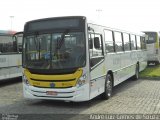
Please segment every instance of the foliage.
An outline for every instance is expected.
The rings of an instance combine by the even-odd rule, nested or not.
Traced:
[[[160,79],[160,65],[156,65],[158,66],[148,66],[145,70],[140,73],[140,77],[147,77],[151,78],[154,77],[158,78],[159,77]]]

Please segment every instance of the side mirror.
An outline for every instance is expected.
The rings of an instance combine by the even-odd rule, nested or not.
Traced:
[[[15,41],[14,45],[15,43],[16,45],[15,46],[17,47],[13,48],[16,50],[14,51],[17,51],[21,53],[22,51],[22,42],[23,36],[23,32],[18,32],[14,34],[13,33],[12,39],[16,40]]]
[[[94,40],[94,45],[96,49],[99,49],[100,47],[100,42],[99,37],[95,37]]]

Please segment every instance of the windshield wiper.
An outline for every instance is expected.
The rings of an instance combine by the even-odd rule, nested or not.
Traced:
[[[38,42],[37,44],[38,41],[37,36],[38,35],[34,36],[34,41],[37,52],[38,50]]]
[[[60,40],[57,40],[57,49],[60,49],[62,46],[64,42],[65,35],[68,33],[69,33],[69,29],[66,29],[63,33]]]
[[[34,38],[35,47],[37,52],[38,52],[38,57],[40,61],[40,51],[41,47],[40,40],[38,38],[38,34],[37,32]]]

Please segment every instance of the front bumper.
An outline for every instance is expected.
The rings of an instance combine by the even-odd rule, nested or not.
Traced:
[[[46,99],[55,100],[72,101],[85,101],[89,100],[89,84],[86,84],[80,87],[63,88],[59,89],[51,88],[40,88],[32,86],[29,86],[23,83],[23,93],[25,98],[32,99]],[[56,95],[49,95],[48,96],[47,91],[53,91],[57,93]]]

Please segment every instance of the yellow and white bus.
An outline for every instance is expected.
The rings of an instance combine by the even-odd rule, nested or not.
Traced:
[[[22,38],[21,36],[17,37],[19,36],[14,36],[13,38],[13,36],[15,32],[11,31],[8,31],[0,30],[0,81],[6,79],[18,77],[22,76]]]
[[[146,38],[147,53],[147,56],[148,64],[152,63],[159,64],[160,62],[160,38],[159,40],[160,36],[159,38],[159,33],[154,31],[149,31],[147,32],[148,31],[144,32],[146,35],[145,39]]]
[[[23,90],[25,98],[34,99],[50,99],[54,100],[75,101],[87,101],[99,95],[101,95],[103,99],[107,99],[111,97],[112,93],[112,88],[120,83],[133,76],[137,80],[139,76],[139,72],[146,68],[147,63],[146,59],[145,38],[144,34],[137,34],[119,30],[106,27],[90,23],[87,22],[87,18],[83,16],[70,16],[68,17],[59,17],[42,19],[38,20],[30,21],[26,23],[24,28],[23,49],[22,58],[23,56]]]

